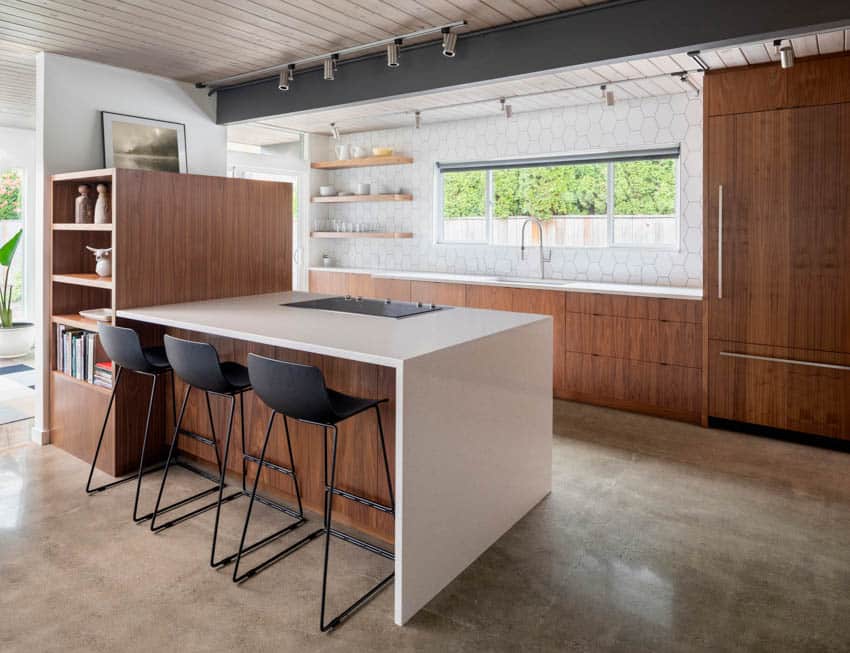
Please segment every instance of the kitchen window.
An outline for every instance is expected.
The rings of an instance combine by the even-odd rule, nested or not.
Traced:
[[[522,223],[531,216],[540,218],[544,226],[545,246],[576,247],[614,247],[677,248],[679,243],[679,147],[670,149],[621,152],[587,156],[569,156],[485,162],[437,164],[437,240],[441,243],[520,246]],[[537,231],[533,229],[531,239],[537,239]]]

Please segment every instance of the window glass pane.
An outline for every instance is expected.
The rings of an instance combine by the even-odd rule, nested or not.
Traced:
[[[23,201],[24,169],[11,168],[0,171],[0,245],[4,244],[20,229],[24,228]],[[24,296],[23,280],[24,264],[24,247],[22,242],[19,246],[11,265],[8,278],[12,291],[12,302],[13,318],[19,320],[24,319]]]
[[[627,244],[652,247],[663,246],[677,246],[677,233],[676,218],[671,217],[667,218],[614,218],[614,240],[616,244]]]
[[[544,223],[544,244],[548,246],[605,246],[607,238],[607,230],[604,219],[576,219],[580,216],[605,216],[607,212],[607,164],[580,164],[575,165],[517,168],[493,171],[494,201],[493,243],[499,245],[520,245],[522,224],[527,216],[539,217]],[[539,239],[535,228],[533,234],[527,233],[533,243]]]
[[[486,171],[476,170],[474,171],[448,172],[442,174],[442,190],[443,240],[464,242],[479,241],[487,241],[486,210]]]
[[[676,159],[663,159],[660,160],[614,162],[614,214],[619,216],[628,215],[650,216],[655,215],[674,215],[676,204]]]

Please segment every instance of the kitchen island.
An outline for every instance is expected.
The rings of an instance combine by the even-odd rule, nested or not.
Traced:
[[[286,292],[117,311],[121,323],[143,322],[175,335],[211,341],[219,350],[223,360],[244,360],[249,352],[316,365],[324,371],[329,387],[358,395],[390,398],[383,414],[391,455],[394,450],[395,520],[355,504],[339,511],[349,526],[393,542],[395,551],[394,622],[402,625],[550,492],[551,482],[553,320],[548,316],[464,308],[448,308],[400,319],[298,308],[281,304],[322,297],[311,293]],[[340,477],[356,490],[381,499],[375,420],[359,416],[340,425]],[[293,431],[293,450],[306,506],[318,510],[321,505],[321,430],[300,424]],[[247,400],[245,424],[250,447],[255,446],[268,412],[255,397]],[[190,428],[204,430],[200,401],[186,413],[195,423]],[[271,448],[271,452],[286,461],[285,447]],[[270,488],[286,494],[288,486]],[[188,454],[202,454],[186,445]]]

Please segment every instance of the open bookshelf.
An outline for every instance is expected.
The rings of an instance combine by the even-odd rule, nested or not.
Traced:
[[[51,443],[86,461],[91,461],[112,390],[63,372],[65,359],[57,357],[63,329],[86,341],[85,371],[93,382],[91,364],[108,363],[104,350],[89,334],[97,334],[98,322],[81,316],[78,311],[105,308],[116,325],[132,327],[139,335],[142,346],[162,346],[163,327],[128,321],[117,316],[121,309],[291,290],[291,220],[292,192],[290,184],[209,176],[126,169],[104,169],[54,175],[50,179],[50,207],[45,213],[45,254],[49,263],[45,343],[50,352],[45,361],[51,369],[45,395]],[[121,375],[97,467],[115,477],[137,470],[152,378],[129,372]],[[145,463],[150,464],[164,458],[172,429],[171,382],[162,380],[157,385]],[[73,216],[80,183],[93,187],[102,182],[110,186],[112,224],[75,224]],[[96,260],[86,245],[99,249],[112,247],[112,277],[99,277],[95,271]],[[252,265],[244,265],[245,251],[251,251]],[[190,412],[204,408],[190,400]],[[219,211],[210,207],[238,207]],[[179,397],[182,382],[176,382]]]

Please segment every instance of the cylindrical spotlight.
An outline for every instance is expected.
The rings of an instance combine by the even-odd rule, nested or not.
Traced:
[[[330,123],[330,126],[333,138],[338,140],[340,136],[339,130],[338,129],[335,124],[336,123]]]
[[[397,38],[394,42],[387,45],[387,67],[394,68],[399,66],[400,47],[402,40]]]
[[[421,127],[421,116],[420,111],[415,111],[415,128],[418,129]]]
[[[454,57],[456,53],[457,38],[457,34],[453,32],[448,28],[444,28],[442,32],[442,54],[446,57]]]
[[[324,80],[329,81],[333,81],[335,78],[336,62],[338,58],[338,54],[334,54],[324,60],[323,69],[324,67]]]
[[[282,71],[280,74],[278,87],[280,91],[289,91],[291,83],[294,79],[294,74],[295,64],[289,64],[286,70]]]
[[[510,119],[512,116],[512,105],[508,103],[504,105],[504,107],[506,119]]]
[[[795,55],[792,44],[789,41],[789,43],[780,47],[779,51],[781,66],[784,69],[788,69],[794,66],[795,62]]]

